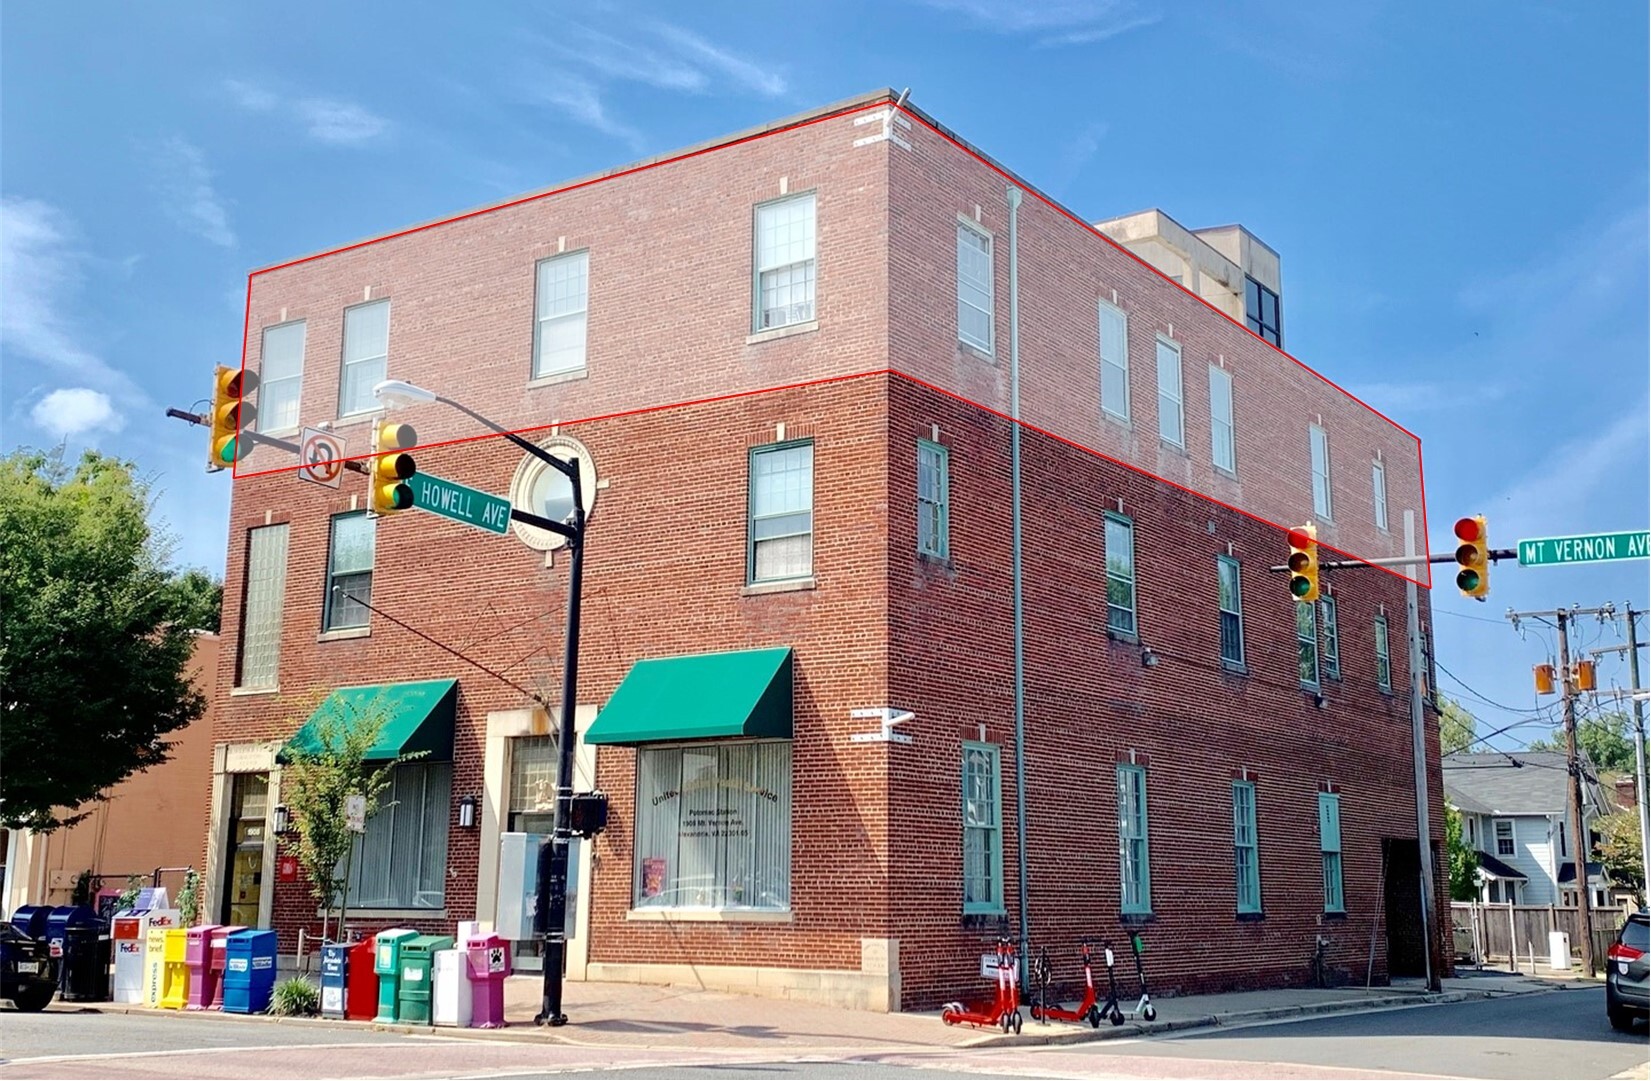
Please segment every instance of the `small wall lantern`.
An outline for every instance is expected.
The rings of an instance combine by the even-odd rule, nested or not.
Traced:
[[[284,804],[275,806],[273,810],[272,823],[273,832],[278,836],[288,833],[291,827],[290,814],[289,808]]]
[[[476,795],[466,795],[460,799],[458,806],[458,818],[459,826],[464,829],[471,829],[476,827],[476,819],[479,800]]]

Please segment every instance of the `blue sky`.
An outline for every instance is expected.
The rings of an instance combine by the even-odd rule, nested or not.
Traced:
[[[201,398],[213,363],[238,363],[247,270],[491,201],[879,87],[912,87],[912,101],[1091,221],[1157,205],[1191,228],[1240,220],[1283,254],[1286,347],[1423,437],[1434,550],[1444,550],[1458,513],[1488,513],[1494,541],[1648,524],[1647,17],[1644,5],[1465,4],[1436,6],[1194,2],[896,0],[818,6],[549,4],[7,4],[0,40],[3,139],[0,423],[5,445],[90,444],[134,458],[154,479],[183,563],[222,570],[230,478],[202,473],[204,434],[160,415]],[[1503,609],[1649,600],[1644,562],[1576,569],[1494,569],[1490,604],[1461,600],[1443,574],[1434,595],[1440,661],[1480,696],[1521,710],[1536,707],[1528,669],[1552,651],[1551,635],[1514,633]],[[1490,707],[1442,673],[1442,685],[1496,727],[1529,715]],[[1616,629],[1588,626],[1586,645],[1615,643]]]

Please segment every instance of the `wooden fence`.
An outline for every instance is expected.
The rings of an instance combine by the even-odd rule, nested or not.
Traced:
[[[1533,953],[1537,964],[1546,967],[1549,954],[1549,934],[1557,929],[1570,935],[1571,954],[1576,958],[1581,956],[1581,922],[1577,906],[1534,906],[1472,902],[1451,902],[1451,910],[1458,958],[1466,957],[1476,964],[1499,964],[1505,961],[1515,970],[1532,964]],[[1606,952],[1614,942],[1623,917],[1617,909],[1595,909],[1591,914],[1595,959],[1601,965]]]

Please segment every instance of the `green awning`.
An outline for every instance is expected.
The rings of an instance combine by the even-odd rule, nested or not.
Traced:
[[[635,663],[584,736],[587,743],[629,745],[654,742],[736,737],[755,738],[790,738],[792,734],[792,652],[789,646],[777,648],[647,659]]]
[[[353,724],[370,724],[382,720],[382,726],[365,759],[380,761],[422,750],[430,761],[451,761],[456,710],[457,680],[446,679],[337,688],[328,696],[287,744],[285,749],[316,750],[323,745],[322,733],[330,727],[337,734]]]

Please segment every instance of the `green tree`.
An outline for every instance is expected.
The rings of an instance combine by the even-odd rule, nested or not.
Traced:
[[[188,629],[216,632],[220,629],[220,619],[223,595],[223,583],[200,569],[190,569],[167,582],[166,595],[169,621]]]
[[[1455,807],[1446,807],[1446,834],[1449,872],[1449,887],[1451,899],[1455,901],[1475,901],[1479,897],[1478,856],[1476,851],[1464,841],[1462,815]]]
[[[1635,769],[1633,746],[1629,715],[1622,711],[1606,711],[1595,717],[1584,718],[1578,722],[1577,735],[1579,749],[1585,753],[1598,772],[1633,773]],[[1565,745],[1562,733],[1550,738],[1537,740],[1530,744],[1530,749],[1565,752]]]
[[[72,468],[64,462],[61,450],[47,453],[24,449],[0,458],[0,718],[0,825],[47,832],[85,817],[76,811],[131,774],[166,761],[171,745],[165,737],[199,718],[205,703],[186,678],[186,666],[195,645],[189,628],[175,621],[180,609],[175,574],[165,567],[171,540],[149,523],[150,489],[126,462],[88,450]]]
[[[346,800],[354,794],[365,798],[367,817],[376,813],[395,766],[420,755],[403,755],[385,764],[371,763],[366,759],[389,715],[376,699],[359,706],[340,699],[331,699],[314,715],[311,741],[284,749],[285,764],[281,782],[283,799],[293,815],[298,837],[295,854],[311,885],[311,892],[324,911],[338,909],[341,938],[348,870],[345,862],[356,836],[348,830]]]
[[[1442,755],[1447,755],[1471,750],[1477,741],[1476,732],[1477,718],[1457,701],[1440,694],[1438,711]]]
[[[1641,839],[1637,812],[1629,809],[1596,819],[1591,828],[1601,837],[1595,850],[1609,879],[1619,886],[1632,890],[1641,906],[1646,903],[1646,886],[1641,858]]]

